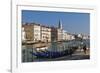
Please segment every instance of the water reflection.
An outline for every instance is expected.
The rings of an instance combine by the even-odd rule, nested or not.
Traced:
[[[82,48],[84,44],[89,48],[90,44],[89,40],[84,40],[82,41],[73,41],[63,42],[59,42],[45,43],[41,43],[30,45],[22,45],[22,62],[27,62],[40,61],[44,61],[50,58],[50,59],[58,57],[61,57],[61,55],[66,55],[66,52],[67,54],[69,50],[67,49],[71,49],[72,46],[81,46],[81,48]],[[55,54],[56,56],[57,57],[54,56]],[[52,56],[47,56],[50,55]],[[59,55],[56,55],[57,54]]]

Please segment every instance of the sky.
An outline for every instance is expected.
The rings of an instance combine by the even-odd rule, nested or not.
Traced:
[[[80,33],[85,34],[89,34],[90,32],[90,14],[88,13],[83,13],[69,12],[59,12],[45,11],[41,11],[27,10],[22,10],[22,23],[30,23],[34,22],[40,24],[48,26],[51,26],[58,27],[59,21],[60,20],[62,24],[64,30],[65,30],[70,33],[76,33],[76,34]]]

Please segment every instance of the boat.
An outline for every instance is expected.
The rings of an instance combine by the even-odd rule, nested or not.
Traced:
[[[50,51],[46,50],[44,51],[40,50],[42,51],[33,52],[32,55],[37,56],[39,58],[56,58],[66,56],[71,55],[76,51],[77,47],[72,47],[72,48],[61,51]]]

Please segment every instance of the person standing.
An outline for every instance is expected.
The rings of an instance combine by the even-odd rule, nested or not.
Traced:
[[[86,50],[86,45],[84,45],[83,48],[84,53],[86,54],[87,48]]]

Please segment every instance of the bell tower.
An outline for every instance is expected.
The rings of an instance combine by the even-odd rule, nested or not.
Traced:
[[[58,27],[60,29],[62,29],[62,24],[61,20],[59,20]]]

